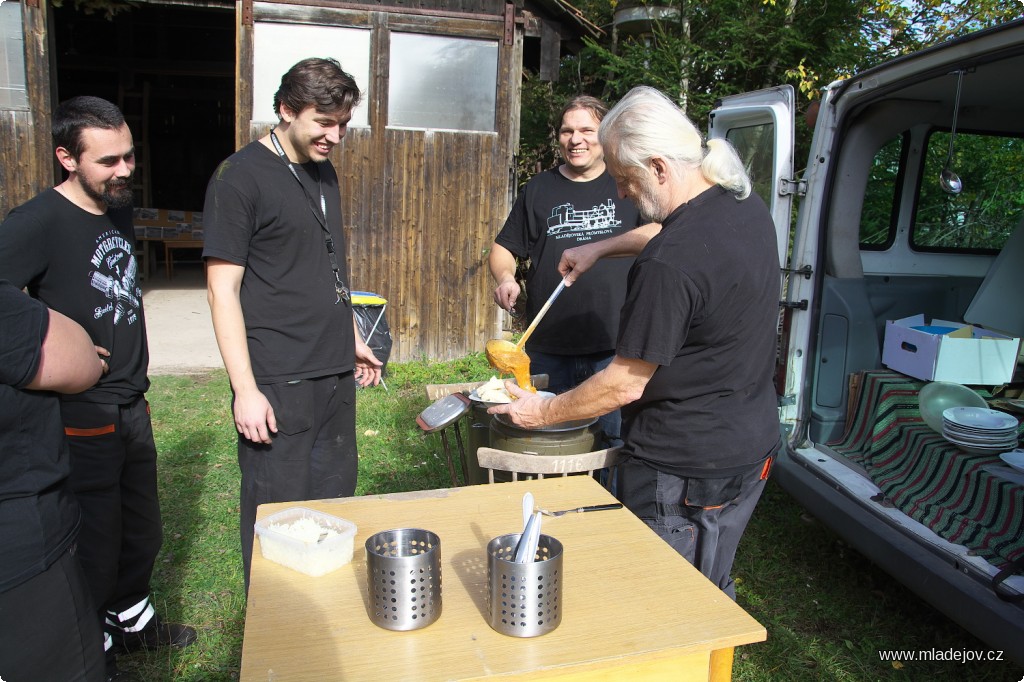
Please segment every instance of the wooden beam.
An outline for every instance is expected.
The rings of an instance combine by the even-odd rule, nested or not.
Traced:
[[[539,76],[542,81],[557,82],[559,74],[560,52],[561,39],[557,27],[547,20],[542,20],[541,27],[540,71]]]

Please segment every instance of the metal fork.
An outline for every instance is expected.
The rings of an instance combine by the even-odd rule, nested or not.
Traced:
[[[553,517],[559,517],[569,513],[579,513],[595,511],[620,509],[624,506],[620,503],[608,503],[610,504],[593,505],[558,511],[551,511],[540,508],[536,509],[543,515]]]

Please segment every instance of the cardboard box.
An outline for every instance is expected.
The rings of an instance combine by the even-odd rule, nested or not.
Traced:
[[[998,385],[1010,382],[1015,369],[1020,339],[982,328],[944,320],[933,320],[928,326],[922,314],[886,322],[882,361],[887,367],[919,379],[930,381],[946,381],[971,385]]]

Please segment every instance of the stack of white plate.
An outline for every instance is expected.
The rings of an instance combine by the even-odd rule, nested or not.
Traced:
[[[986,408],[962,406],[949,408],[943,411],[943,422],[942,435],[949,441],[967,452],[977,454],[998,454],[1016,448],[1018,443],[1017,429],[1018,425],[1017,419],[1005,413]]]

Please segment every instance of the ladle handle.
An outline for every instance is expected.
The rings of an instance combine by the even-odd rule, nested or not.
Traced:
[[[517,344],[517,348],[522,349],[530,335],[531,335],[551,306],[554,301],[566,286],[566,281],[564,277],[563,279],[555,289],[544,304],[522,336]]]

